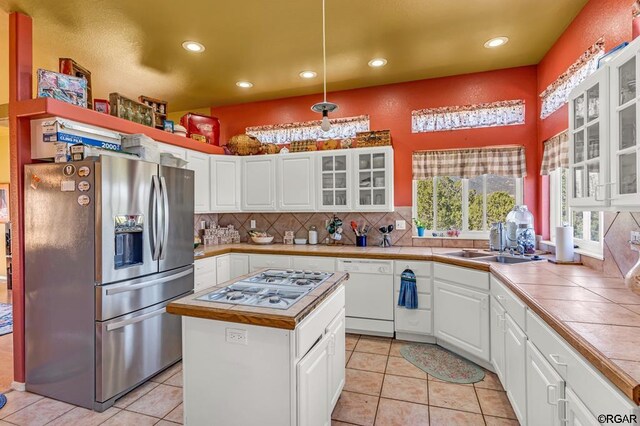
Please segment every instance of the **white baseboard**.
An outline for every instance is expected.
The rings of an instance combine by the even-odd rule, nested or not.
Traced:
[[[7,278],[7,276],[5,275],[0,275],[0,280],[6,280]]]
[[[11,385],[11,388],[17,391],[19,391],[23,392],[26,390],[25,383],[13,381]]]

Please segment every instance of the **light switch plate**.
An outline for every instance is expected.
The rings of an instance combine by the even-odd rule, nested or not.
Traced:
[[[395,223],[395,229],[398,230],[406,230],[406,221],[404,220],[396,220]]]
[[[255,220],[251,220],[250,223],[250,229],[255,229],[256,227],[256,222]]]

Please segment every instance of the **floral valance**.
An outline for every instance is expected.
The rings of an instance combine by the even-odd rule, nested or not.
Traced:
[[[540,118],[544,119],[568,102],[570,92],[590,75],[597,70],[598,61],[604,54],[604,39],[599,39],[595,44],[588,49],[562,74],[541,93],[542,103]]]
[[[525,148],[521,146],[512,146],[497,146],[481,148],[419,151],[413,152],[412,164],[413,168],[413,179],[418,180],[431,178],[439,176],[454,176],[462,178],[471,178],[487,174],[518,178],[526,176],[526,167]]]
[[[452,106],[424,109],[412,111],[412,133],[444,131],[474,128],[502,126],[524,124],[525,120],[525,109],[524,100],[509,100],[497,102],[459,106]]]
[[[540,174],[543,175],[547,175],[551,172],[559,168],[569,168],[569,136],[566,130],[550,138],[544,142],[544,151]]]
[[[263,143],[267,143],[284,144],[297,141],[324,139],[342,139],[355,137],[357,132],[364,132],[370,130],[370,123],[368,114],[362,116],[343,118],[330,119],[331,129],[326,133],[320,128],[321,120],[261,126],[247,127],[246,134],[254,137]]]

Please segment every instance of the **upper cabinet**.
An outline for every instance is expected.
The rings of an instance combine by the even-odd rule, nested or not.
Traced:
[[[241,210],[241,158],[236,156],[225,156],[215,155],[210,157],[210,174],[211,178],[210,185],[210,212],[236,212]]]
[[[333,212],[346,211],[350,211],[352,204],[352,176],[353,170],[351,156],[351,152],[347,150],[336,150],[323,152],[317,156],[317,192],[318,196],[317,209],[321,211],[329,211]]]
[[[190,150],[186,150],[186,154],[187,168],[194,171],[194,199],[195,203],[194,210],[195,213],[205,213],[210,211],[210,187],[209,183],[210,179],[210,162],[208,154]]]
[[[253,212],[272,211],[276,210],[276,155],[264,155],[262,156],[254,156],[243,158],[242,177],[241,206],[243,211]]]
[[[569,101],[569,159],[570,163],[569,184],[569,206],[577,210],[622,210],[637,209],[640,204],[640,188],[637,181],[640,168],[640,146],[636,129],[639,120],[638,93],[636,89],[636,81],[639,76],[640,39],[636,39],[606,65],[599,69],[572,91]]]
[[[605,67],[600,69],[578,87],[572,91],[569,102],[570,137],[570,149],[569,153],[570,167],[570,184],[569,199],[572,207],[604,207],[608,205],[608,185],[606,185],[608,173],[608,155],[607,144],[609,137],[609,118],[608,114],[609,92],[609,68]]]
[[[354,209],[357,211],[393,211],[393,150],[391,146],[377,148],[365,148],[355,150],[352,154],[352,160],[356,182],[356,192],[354,195]]]
[[[277,177],[276,184],[278,204],[277,208],[280,211],[295,212],[304,211],[314,211],[316,203],[315,166],[315,156],[308,153],[294,153],[296,154],[279,155],[277,158]]]

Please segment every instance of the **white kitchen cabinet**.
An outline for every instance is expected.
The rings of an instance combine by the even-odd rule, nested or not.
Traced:
[[[199,259],[194,262],[194,292],[197,292],[203,289],[217,285],[216,262],[216,257],[206,257],[208,258]]]
[[[230,272],[229,279],[233,279],[238,277],[249,273],[249,256],[245,254],[230,253],[229,257],[230,261]]]
[[[317,193],[317,210],[322,211],[338,212],[343,211],[351,211],[352,201],[352,161],[351,152],[346,150],[334,150],[317,154],[317,181],[316,185]]]
[[[212,212],[239,212],[241,209],[241,172],[242,158],[237,156],[212,155],[210,159],[210,204]]]
[[[359,211],[393,211],[394,204],[393,183],[393,150],[391,146],[376,148],[363,148],[359,149],[352,154],[352,162],[354,171],[355,183],[355,193],[353,194],[354,204],[354,210]]]
[[[560,406],[558,401],[563,399],[565,394],[565,382],[533,344],[529,340],[526,344],[526,408],[527,423],[533,426],[538,425],[561,426],[561,418],[564,414],[559,410],[565,408]]]
[[[434,281],[434,333],[437,339],[450,344],[481,360],[490,362],[490,335],[489,312],[489,294],[469,289],[462,286],[441,281],[437,277]]]
[[[313,348],[297,366],[298,394],[298,426],[329,426],[331,423],[331,414],[329,396],[329,376],[330,366],[329,359],[330,357],[329,352],[330,338],[325,337]]]
[[[241,203],[243,211],[253,212],[272,211],[276,210],[276,156],[262,155],[243,158],[242,177],[242,188]]]
[[[433,336],[433,310],[432,263],[430,262],[406,261],[395,261],[395,269],[394,282],[395,290],[394,294],[395,316],[395,330],[399,339],[412,341],[427,341],[423,336]],[[417,309],[409,309],[397,305],[400,290],[401,276],[402,272],[407,269],[411,270],[415,274],[418,300],[418,305]]]
[[[523,425],[527,424],[526,413],[526,347],[527,337],[517,324],[513,321],[507,312],[505,315],[505,369],[504,373],[506,381],[504,386],[514,411],[521,424]]]
[[[565,403],[565,410],[566,426],[598,426],[602,423],[598,422],[596,417],[587,407],[573,391],[570,387],[566,387],[566,392],[565,401],[560,401]],[[603,414],[622,414],[620,413],[600,413]]]
[[[293,269],[297,270],[310,271],[333,272],[336,270],[335,261],[336,263],[335,257],[303,256],[293,256],[292,259],[292,265]]]
[[[231,278],[231,264],[230,255],[222,255],[217,257],[216,258],[216,271],[217,283],[220,284],[230,280]]]
[[[500,305],[495,297],[491,297],[490,304],[490,344],[491,362],[498,377],[502,383],[506,383],[505,376],[505,334],[506,328],[505,309]]]
[[[171,154],[178,158],[187,161],[187,149],[173,145],[158,142],[157,144],[160,154],[165,153]]]
[[[195,151],[187,150],[186,155],[186,160],[188,161],[187,168],[194,171],[194,213],[205,213],[210,211],[210,164],[209,155]]]
[[[609,203],[609,185],[605,185],[609,178],[609,137],[610,133],[609,124],[609,67],[604,67],[598,70],[571,92],[569,103],[569,159],[570,163],[569,178],[569,205],[576,209],[587,209],[607,207]]]
[[[345,312],[344,309],[340,313],[327,328],[330,341],[329,344],[329,383],[328,388],[329,394],[330,412],[333,410],[340,396],[345,383]]]
[[[249,257],[249,261],[250,271],[254,272],[260,269],[266,268],[285,269],[289,269],[291,266],[291,257],[287,256],[276,255],[262,254],[251,254]]]
[[[317,159],[312,154],[306,153],[293,153],[295,154],[282,155],[277,157],[277,171],[276,190],[278,202],[277,205],[279,211],[295,212],[304,211],[314,211],[316,202],[315,164]]]

